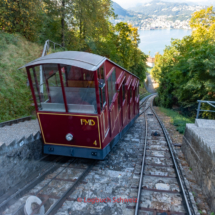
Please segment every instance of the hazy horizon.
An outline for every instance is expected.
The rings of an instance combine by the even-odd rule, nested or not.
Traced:
[[[149,3],[149,2],[153,0],[114,0],[114,2],[118,3],[121,7],[125,9],[129,9],[129,8],[137,6],[139,4]],[[210,0],[160,0],[163,1],[170,2],[187,3],[193,3],[197,5],[215,5],[214,1]]]

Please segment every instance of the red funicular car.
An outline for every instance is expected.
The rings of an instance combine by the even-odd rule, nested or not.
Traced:
[[[44,154],[50,154],[97,159],[104,159],[111,149],[118,141],[120,138],[132,124],[139,113],[139,78],[127,71],[115,63],[104,57],[89,53],[74,51],[66,51],[50,54],[37,59],[25,65],[26,68],[39,123],[44,143]]]

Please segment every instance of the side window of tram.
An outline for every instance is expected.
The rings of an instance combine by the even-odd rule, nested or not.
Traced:
[[[126,80],[123,81],[122,89],[122,93],[123,103],[125,99],[125,86]]]
[[[104,66],[103,64],[101,68],[100,66],[100,77],[103,81],[105,79],[104,76]]]
[[[97,73],[99,81],[99,89],[100,105],[101,111],[102,111],[104,106],[106,103],[106,95],[105,91],[106,91],[105,85],[104,74],[104,65],[101,66],[103,67],[99,67],[101,68],[97,70]]]
[[[111,105],[114,95],[116,92],[115,84],[116,80],[116,75],[115,68],[112,73],[108,78],[108,92],[109,106]]]
[[[130,88],[130,101],[132,97],[133,98],[132,92],[133,94],[132,85]]]
[[[118,96],[118,110],[120,110],[121,106],[121,102],[120,93]]]
[[[137,99],[138,95],[138,87],[136,87],[135,92],[135,96]]]
[[[100,102],[100,106],[102,112],[104,106],[106,103],[106,98],[105,89],[105,85],[99,88]]]
[[[46,64],[48,65],[37,66],[33,68],[30,69],[30,73],[32,82],[33,83],[34,91],[36,98],[38,109],[42,111],[48,111],[65,112],[65,108],[63,98],[60,79],[58,68],[58,64]]]

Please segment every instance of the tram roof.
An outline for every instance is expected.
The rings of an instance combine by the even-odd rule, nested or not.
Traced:
[[[75,51],[62,51],[64,52],[59,52],[53,53],[37,59],[28,63],[22,67],[20,69],[24,67],[35,66],[33,65],[50,64],[62,64],[74,66],[82,68],[87,70],[94,71],[98,68],[99,68],[102,63],[106,60],[106,58],[95,54],[85,52]]]
[[[74,66],[82,68],[90,71],[94,71],[96,70],[107,60],[126,71],[139,79],[139,78],[125,69],[118,65],[114,62],[110,60],[105,57],[90,53],[86,52],[74,51],[64,51],[62,52],[58,52],[50,54],[32,61],[21,67],[19,69],[26,67],[37,65],[46,64],[62,64]]]

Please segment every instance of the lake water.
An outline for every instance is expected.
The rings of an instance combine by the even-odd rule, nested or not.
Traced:
[[[163,54],[163,50],[164,50],[166,45],[170,45],[171,43],[171,38],[177,39],[181,39],[185,36],[191,35],[192,30],[176,29],[163,29],[159,30],[139,30],[139,33],[141,41],[139,45],[139,47],[145,54],[149,54],[150,51],[150,56],[154,57],[156,53],[157,52],[159,52],[161,54]]]

